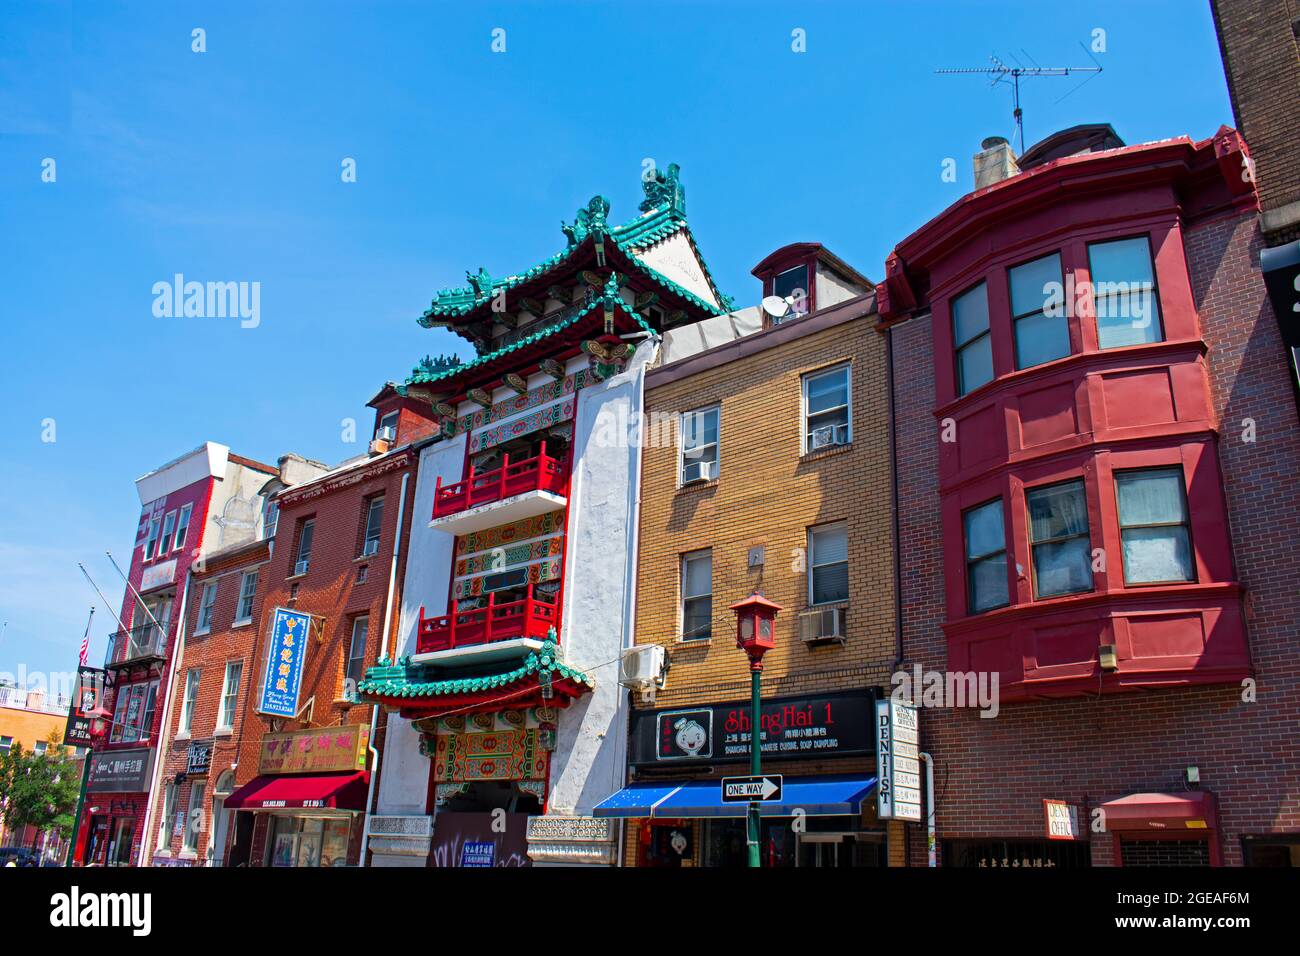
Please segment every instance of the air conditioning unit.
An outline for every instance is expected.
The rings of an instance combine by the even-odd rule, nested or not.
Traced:
[[[362,556],[364,557],[373,555],[377,553],[379,549],[379,539],[371,539],[364,542],[363,547]]]
[[[823,426],[812,430],[809,437],[810,452],[824,448],[847,444],[849,431],[847,424],[830,426]]]
[[[845,622],[846,605],[810,609],[799,614],[799,628],[801,640],[808,644],[835,642],[844,643],[846,639]]]
[[[652,701],[656,690],[662,687],[664,677],[665,649],[661,645],[646,644],[623,649],[620,657],[619,672],[619,682],[621,686],[640,693],[643,700]]]
[[[294,573],[296,575],[301,575],[307,573],[309,566],[309,559],[296,561]]]
[[[395,426],[389,425],[378,427],[375,438],[391,443],[396,441],[396,430]]]
[[[699,481],[706,481],[713,480],[717,475],[717,461],[702,460],[688,463],[683,469],[682,484],[687,484]]]

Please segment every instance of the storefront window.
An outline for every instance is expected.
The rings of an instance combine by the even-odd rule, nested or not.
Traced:
[[[796,833],[792,818],[762,819],[760,831],[761,865],[766,868],[801,867],[844,867],[885,865],[884,836],[882,832],[860,830],[858,817],[809,817],[804,820],[804,832]],[[703,865],[707,867],[744,867],[748,865],[748,851],[746,839],[746,821],[742,819],[709,820],[704,823]]]
[[[348,819],[287,817],[273,817],[271,837],[268,844],[269,865],[273,867],[323,867],[346,866],[350,827]]]

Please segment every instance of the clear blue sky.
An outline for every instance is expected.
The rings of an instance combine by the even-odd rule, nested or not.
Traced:
[[[1028,80],[1023,90],[1028,143],[1076,122],[1110,121],[1128,143],[1180,135],[1207,136],[1232,119],[1208,2],[859,2],[389,3],[5,3],[0,11],[0,384],[0,621],[0,671],[70,669],[93,596],[74,564],[82,559],[116,604],[123,588],[102,552],[128,560],[139,509],[133,479],[208,438],[269,463],[288,450],[334,463],[363,449],[342,442],[340,420],[354,416],[368,432],[367,401],[387,379],[403,379],[421,355],[462,349],[455,337],[414,324],[436,289],[462,284],[467,268],[507,275],[563,248],[559,224],[598,191],[610,198],[616,222],[635,216],[642,160],[681,164],[693,230],[718,283],[743,306],[757,299],[751,266],[787,241],[818,240],[873,278],[894,243],[971,187],[970,159],[984,135],[1012,133],[1010,90],[977,77],[935,77],[935,67],[987,65],[989,53],[1045,65],[1087,65],[1094,28],[1106,31],[1105,73],[1079,88],[1076,78]],[[154,318],[151,287],[178,272],[196,280],[261,282],[261,325],[245,330],[234,319]],[[113,615],[100,605],[90,657],[100,662]],[[357,183],[340,182],[343,158],[357,160]],[[43,158],[56,159],[57,182],[41,183]],[[207,53],[191,52],[193,28],[205,28]],[[942,161],[957,160],[958,182],[941,181]],[[791,52],[793,29],[806,30],[806,53]],[[41,442],[43,419],[56,420],[56,442]],[[495,27],[505,29],[506,53],[490,50]]]

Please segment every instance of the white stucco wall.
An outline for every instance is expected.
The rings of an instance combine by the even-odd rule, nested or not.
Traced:
[[[466,437],[462,434],[452,440],[429,445],[421,453],[418,470],[400,616],[389,653],[395,658],[415,653],[420,607],[424,607],[426,616],[437,616],[446,613],[449,581],[452,569],[454,536],[428,527],[438,477],[445,483],[458,481],[462,476]],[[382,815],[424,814],[429,778],[429,760],[419,753],[419,735],[410,722],[390,713],[376,811]],[[386,865],[376,853],[376,865]]]
[[[631,593],[636,481],[640,450],[636,442],[628,440],[628,429],[637,421],[642,407],[644,370],[655,349],[643,342],[626,372],[580,392],[574,435],[575,468],[571,486],[561,643],[564,661],[593,675],[596,687],[560,713],[556,749],[552,756],[548,813],[588,815],[596,804],[623,786],[628,715],[627,694],[617,683],[619,651],[630,642]]]
[[[716,307],[720,305],[710,286],[698,257],[685,232],[679,231],[666,239],[637,253],[637,257],[660,273]]]

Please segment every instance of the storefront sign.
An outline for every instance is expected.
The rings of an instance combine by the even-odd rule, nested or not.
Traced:
[[[892,699],[876,702],[877,738],[877,765],[879,781],[877,789],[877,812],[881,819],[896,819],[918,822],[922,819],[920,790],[921,786],[919,751],[919,722],[916,707]]]
[[[90,776],[88,792],[143,792],[148,791],[153,752],[151,748],[116,750],[91,754]]]
[[[274,611],[264,675],[264,683],[259,710],[263,714],[292,718],[298,714],[302,673],[310,630],[311,619],[309,615],[277,607]]]
[[[869,690],[854,692],[774,699],[761,703],[761,754],[766,758],[810,758],[870,754],[874,748],[872,704],[875,695]],[[630,762],[635,765],[674,763],[693,764],[738,762],[750,759],[750,705],[749,701],[706,706],[634,713]]]
[[[474,867],[485,868],[494,866],[496,845],[492,842],[483,842],[473,841],[462,844],[460,861],[459,866],[464,867]]]
[[[174,558],[143,569],[139,591],[145,592],[174,583],[177,564],[177,560]]]
[[[366,766],[366,753],[369,731],[369,724],[357,724],[268,734],[264,735],[259,762],[259,774],[276,774],[364,770]]]
[[[64,743],[71,746],[90,746],[92,742],[92,720],[105,719],[104,698],[105,670],[83,666],[78,668],[77,686],[71,702],[64,737]]]
[[[198,775],[206,775],[209,771],[212,753],[213,744],[212,740],[191,742],[187,752],[187,775],[193,776]]]
[[[1076,840],[1080,838],[1078,808],[1063,801],[1044,799],[1044,806],[1046,833],[1047,839],[1058,840]]]

